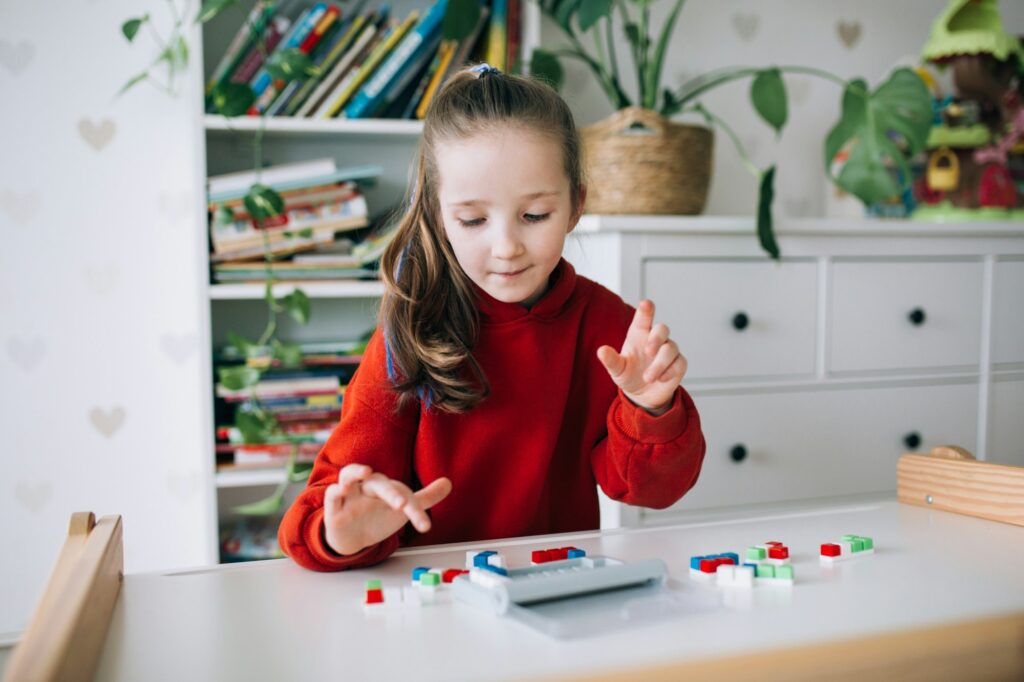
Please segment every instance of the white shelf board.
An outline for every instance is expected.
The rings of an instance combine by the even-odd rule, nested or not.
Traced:
[[[377,281],[333,281],[331,282],[316,282],[280,283],[274,285],[274,295],[278,297],[286,295],[299,288],[310,298],[332,299],[351,298],[378,298],[384,295],[384,283]],[[259,300],[264,298],[265,286],[260,283],[240,283],[238,284],[215,284],[209,286],[209,296],[211,300]]]
[[[283,481],[285,476],[284,468],[269,468],[265,469],[237,470],[220,471],[216,473],[215,478],[217,488],[246,487],[268,485],[277,485]]]
[[[422,132],[424,122],[417,120],[383,119],[339,119],[319,120],[287,117],[265,118],[265,135],[355,135],[364,136],[369,135],[411,137],[419,136]],[[205,129],[210,133],[223,134],[234,132],[249,134],[255,133],[260,127],[260,117],[237,117],[229,119],[219,115],[206,114],[203,119]]]

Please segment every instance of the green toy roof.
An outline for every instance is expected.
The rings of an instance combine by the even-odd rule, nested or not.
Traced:
[[[923,58],[932,61],[938,61],[958,55],[988,54],[1001,61],[1014,54],[1024,63],[1024,53],[1019,40],[1004,30],[996,0],[951,0],[949,5],[933,24],[931,34],[922,51]]]

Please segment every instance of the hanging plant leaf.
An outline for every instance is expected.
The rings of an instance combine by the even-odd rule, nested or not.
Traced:
[[[121,30],[128,42],[133,42],[133,41],[144,22],[148,21],[149,15],[147,14],[142,17],[128,20],[122,24]]]
[[[200,10],[195,20],[198,23],[206,23],[215,17],[228,7],[236,3],[238,0],[204,0]]]
[[[228,82],[217,86],[212,93],[212,102],[217,112],[227,117],[244,116],[255,100],[255,96],[249,85],[242,83]]]
[[[918,75],[908,68],[896,69],[888,80],[872,93],[863,79],[850,80],[843,94],[841,118],[828,134],[825,146],[825,171],[836,184],[868,204],[879,202],[900,194],[902,190],[894,177],[891,165],[899,168],[908,183],[911,176],[906,159],[924,149],[932,119],[931,98],[925,85]],[[849,143],[850,155],[837,176],[832,175],[831,164],[837,153]],[[895,133],[905,145],[905,152],[893,141],[889,133]]]
[[[778,68],[769,68],[759,72],[753,80],[751,85],[750,96],[753,106],[760,116],[771,126],[775,129],[777,135],[780,134],[787,120],[788,114],[788,106],[785,86]]]
[[[259,183],[253,185],[243,199],[243,202],[251,216],[259,221],[282,214],[284,208],[284,199],[274,190],[268,186]]]
[[[759,190],[757,225],[758,239],[763,249],[775,260],[780,260],[780,251],[774,237],[772,213],[772,205],[774,197],[774,183],[775,166],[773,165],[762,174]]]
[[[233,391],[245,389],[258,383],[261,374],[259,370],[246,366],[218,367],[220,383],[226,388]]]
[[[563,79],[563,73],[561,65],[557,57],[550,53],[540,49],[535,49],[532,54],[531,60],[530,71],[531,75],[548,81],[556,90],[560,89]]]
[[[255,502],[237,506],[233,508],[234,512],[241,515],[254,516],[262,516],[274,514],[280,511],[283,506],[283,497],[284,491],[280,490],[264,499]]]
[[[562,0],[559,2],[554,3],[551,14],[557,23],[566,31],[575,34],[571,26],[572,17],[576,13],[583,1],[584,0]]]
[[[304,228],[298,232],[298,236],[305,239],[310,239],[314,236],[314,232],[312,228]]]
[[[480,18],[480,0],[449,0],[442,23],[442,35],[445,40],[462,40],[468,37],[475,28]]]
[[[295,289],[293,292],[280,299],[280,302],[288,313],[298,322],[303,325],[308,324],[310,313],[310,301],[307,295],[300,289]]]
[[[222,225],[228,225],[234,223],[236,219],[233,209],[229,206],[224,204],[218,206],[214,214],[214,218],[215,224]]]
[[[187,66],[189,53],[187,42],[183,36],[179,35],[175,41],[171,48],[171,61],[172,67],[178,70],[182,70]]]
[[[246,411],[240,409],[236,411],[235,420],[235,424],[241,433],[245,444],[262,444],[268,442],[269,431],[258,413]]]
[[[579,5],[577,16],[577,20],[580,30],[584,32],[589,30],[592,27],[601,19],[609,16],[614,6],[615,0],[588,0]]]
[[[273,345],[273,354],[274,358],[280,360],[283,366],[290,368],[301,367],[303,363],[303,354],[301,348],[298,344],[286,344],[274,338]]]
[[[249,357],[251,350],[257,345],[244,337],[234,332],[229,331],[227,335],[229,344],[232,347],[238,352],[241,357]]]
[[[119,96],[140,82],[148,78],[149,74],[148,71],[138,74],[133,77],[119,90],[118,95]]]
[[[308,55],[297,48],[291,48],[281,51],[275,51],[271,56],[266,65],[267,70],[273,78],[284,81],[303,80],[318,74],[318,70]]]
[[[307,481],[311,473],[313,466],[313,462],[296,462],[292,470],[288,472],[288,481],[295,483],[303,483]]]

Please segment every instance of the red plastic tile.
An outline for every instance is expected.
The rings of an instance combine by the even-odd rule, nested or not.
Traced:
[[[826,543],[821,545],[821,555],[823,556],[836,557],[841,555],[841,548],[839,545],[831,543]]]

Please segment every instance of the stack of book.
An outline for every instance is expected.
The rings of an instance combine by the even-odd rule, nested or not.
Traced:
[[[290,440],[298,443],[298,461],[312,461],[326,442],[340,418],[344,390],[362,358],[363,342],[328,342],[301,344],[303,360],[299,368],[285,369],[274,363],[254,387],[231,391],[218,382],[216,389],[215,414],[216,423],[216,449],[218,468],[248,468],[284,465],[291,453],[292,442],[245,443],[243,435],[235,423],[236,411],[250,409],[250,398],[255,395],[261,406],[272,414]],[[236,351],[230,347],[219,350],[214,365],[221,367],[241,364]]]
[[[274,279],[308,280],[372,278],[376,276],[374,252],[365,258],[366,246],[354,253],[355,241],[350,236],[361,237],[370,224],[367,202],[357,182],[376,178],[382,172],[379,167],[338,169],[333,159],[327,158],[268,167],[257,174],[252,171],[209,177],[209,198],[211,258],[214,282],[264,281],[268,275],[267,256],[273,260],[272,270]],[[284,199],[284,211],[279,215],[260,221],[253,218],[247,211],[243,198],[255,182],[273,187]]]
[[[294,7],[295,1],[260,0],[233,39],[207,83],[207,112],[216,113],[212,95],[218,86],[230,82],[249,84],[256,98],[248,114],[319,119],[344,118],[423,118],[435,93],[450,75],[473,61],[484,60],[503,71],[513,68],[520,48],[520,0],[481,0],[480,19],[469,35],[461,40],[442,40],[441,28],[448,0],[437,0],[423,10],[415,10],[402,17],[394,17],[388,5],[360,12],[365,0],[349,10],[332,3],[318,2],[308,7]],[[274,78],[265,66],[266,59],[274,59],[274,53],[296,49],[309,56],[317,75],[285,83]]]

